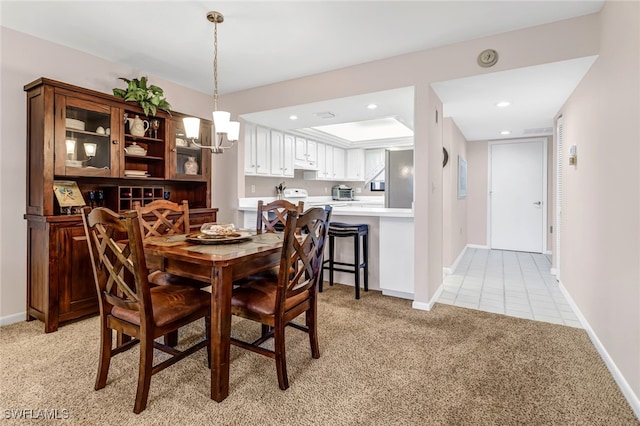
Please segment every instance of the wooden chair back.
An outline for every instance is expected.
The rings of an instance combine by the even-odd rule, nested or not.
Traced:
[[[314,297],[316,292],[319,277],[321,273],[325,246],[331,213],[331,205],[324,208],[316,207],[299,214],[295,210],[287,216],[283,247],[278,278],[278,286],[276,296],[276,316],[278,312],[286,317],[295,317],[300,313],[291,312],[292,316],[285,314],[288,299],[292,299],[305,291],[309,291],[309,297]]]
[[[167,235],[188,233],[190,230],[188,201],[184,200],[180,204],[165,200],[156,200],[142,207],[139,201],[134,202],[133,207],[137,211],[142,233],[144,239],[149,237]]]
[[[276,200],[270,203],[266,204],[261,200],[258,201],[257,218],[257,222],[256,227],[257,233],[270,232],[275,232],[284,229],[289,212],[295,211],[299,214],[302,213],[304,206],[304,202],[300,200],[297,205],[285,200]]]
[[[145,261],[143,245],[137,213],[133,211],[126,212],[120,215],[106,208],[100,207],[93,209],[85,208],[83,212],[85,216],[85,231],[89,241],[90,255],[102,313],[109,314],[114,306],[131,310],[140,311],[141,320],[151,314],[150,300],[150,287],[147,279],[148,273]],[[127,239],[122,239],[123,235],[127,235]]]

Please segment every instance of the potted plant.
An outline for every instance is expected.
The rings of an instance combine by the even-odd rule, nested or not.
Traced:
[[[163,89],[155,85],[149,84],[146,76],[142,76],[140,79],[134,78],[135,79],[119,78],[128,84],[126,89],[113,88],[113,95],[122,98],[126,101],[137,101],[145,114],[155,116],[158,108],[169,113],[171,106],[163,95],[164,95]]]

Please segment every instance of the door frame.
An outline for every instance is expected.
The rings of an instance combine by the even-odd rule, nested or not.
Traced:
[[[488,247],[492,248],[491,218],[492,210],[491,196],[492,180],[492,171],[491,167],[492,161],[492,145],[534,142],[541,142],[543,150],[543,178],[542,187],[543,185],[542,200],[542,254],[547,253],[548,249],[547,240],[547,228],[548,200],[548,192],[547,188],[548,180],[548,139],[545,137],[536,137],[534,138],[504,139],[500,140],[490,140],[488,143],[488,159],[487,174],[488,172],[487,187],[487,239]]]

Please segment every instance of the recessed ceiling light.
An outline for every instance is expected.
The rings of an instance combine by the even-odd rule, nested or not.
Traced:
[[[291,120],[297,120],[298,118],[298,116],[294,115],[290,115],[289,118]]]
[[[507,130],[503,130],[505,131],[501,131],[500,134],[503,135],[507,135],[511,134],[511,131]]]
[[[502,101],[496,104],[496,106],[500,108],[502,108],[506,107],[510,105],[510,102],[506,101]]]
[[[371,110],[373,110],[377,108],[378,106],[376,104],[370,103],[372,104],[367,105],[367,108]]]

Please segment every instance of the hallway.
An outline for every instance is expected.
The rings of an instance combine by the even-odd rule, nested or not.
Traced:
[[[581,324],[561,292],[554,276],[550,273],[551,263],[550,256],[537,253],[531,253],[471,248],[467,248],[455,271],[444,279],[443,291],[437,302],[468,308],[517,317],[581,328]]]

